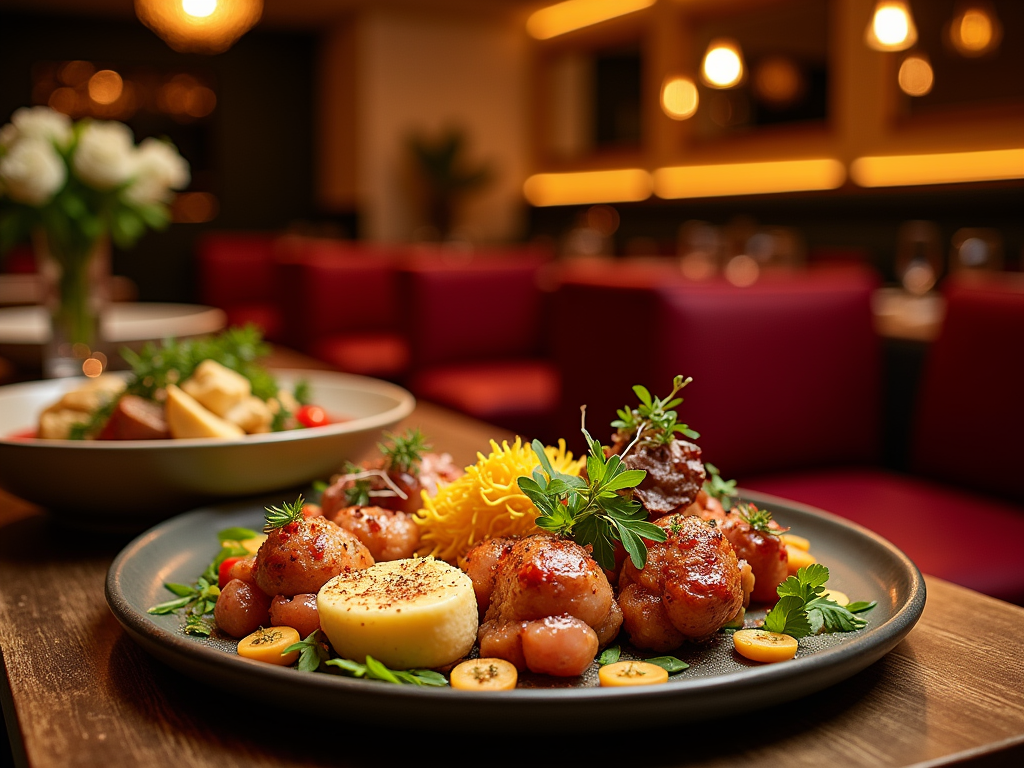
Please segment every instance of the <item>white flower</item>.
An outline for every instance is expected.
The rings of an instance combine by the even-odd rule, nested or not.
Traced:
[[[64,163],[50,142],[44,138],[20,138],[0,161],[0,179],[7,195],[14,201],[38,207],[48,202],[63,185],[66,179],[67,171]]]
[[[0,130],[0,149],[8,148],[12,146],[18,137],[19,133],[18,130],[13,123],[6,123]]]
[[[135,166],[134,181],[125,191],[125,198],[130,202],[141,205],[166,202],[170,196],[170,189],[182,189],[190,183],[189,165],[171,144],[154,138],[147,138],[141,143],[135,156]]]
[[[0,144],[10,147],[16,138],[35,138],[50,141],[61,148],[66,148],[72,137],[72,122],[68,116],[45,106],[19,108],[13,113],[10,124],[11,130],[6,125],[0,133]]]
[[[132,133],[128,127],[119,122],[98,121],[89,123],[82,132],[71,162],[76,176],[91,187],[101,191],[112,189],[127,181],[133,174],[135,167],[135,152]]]

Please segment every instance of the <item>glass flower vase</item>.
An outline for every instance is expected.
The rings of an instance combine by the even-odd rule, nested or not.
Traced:
[[[44,230],[34,234],[33,243],[43,290],[42,299],[48,314],[50,325],[49,338],[43,349],[43,375],[48,378],[82,375],[96,376],[106,368],[107,358],[103,335],[102,318],[109,302],[110,240],[105,234],[90,240],[79,237],[57,238]]]

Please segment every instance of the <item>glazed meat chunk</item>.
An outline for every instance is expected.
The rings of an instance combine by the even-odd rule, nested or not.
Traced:
[[[254,580],[266,594],[290,596],[309,593],[317,593],[322,585],[339,574],[369,567],[375,562],[368,549],[357,537],[323,517],[301,518],[270,531],[267,540],[260,546],[252,571]]]
[[[356,536],[367,547],[375,562],[391,561],[410,557],[414,554],[419,543],[420,532],[419,528],[410,515],[404,512],[380,507],[358,506],[342,507],[329,518],[340,527]]]
[[[732,545],[738,557],[747,561],[752,569],[754,584],[751,599],[757,602],[773,602],[778,599],[777,587],[788,576],[788,554],[785,546],[777,534],[755,527],[750,523],[751,517],[745,516],[750,510],[745,504],[726,513],[719,504],[716,509],[710,506],[701,513],[701,518],[713,522]]]
[[[600,645],[614,640],[621,624],[621,615],[604,572],[583,548],[569,539],[540,534],[519,539],[505,539],[479,545],[463,558],[464,567],[473,579],[480,606],[486,605],[485,620],[479,630],[480,654],[506,659],[521,669],[559,676],[578,676],[590,665]]]
[[[696,500],[705,479],[705,470],[701,458],[701,449],[695,444],[676,438],[667,444],[656,444],[640,443],[624,457],[623,464],[629,469],[646,470],[647,476],[634,491],[635,497],[648,511],[652,519],[667,514],[684,511]]]
[[[621,574],[619,602],[623,613],[623,624],[636,647],[659,652],[671,650],[686,641],[704,639],[715,633],[739,611],[744,600],[740,565],[732,546],[722,533],[696,516],[675,514],[660,518],[654,523],[666,531],[666,542],[648,542],[648,560],[642,571],[627,559]]]

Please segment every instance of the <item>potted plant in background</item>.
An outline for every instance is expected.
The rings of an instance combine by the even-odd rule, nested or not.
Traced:
[[[20,108],[0,130],[0,252],[31,238],[51,320],[51,337],[44,353],[44,374],[51,377],[81,374],[85,360],[101,348],[100,321],[107,299],[111,241],[119,248],[130,248],[148,228],[163,229],[169,224],[173,190],[185,188],[190,180],[189,166],[170,142],[149,137],[136,146],[131,130],[121,122],[84,119],[77,122],[47,107]],[[100,363],[100,369],[106,358],[96,355]]]
[[[451,236],[457,207],[464,197],[474,190],[484,187],[494,178],[490,166],[483,164],[473,166],[466,158],[467,137],[461,129],[453,127],[432,138],[417,134],[410,135],[407,141],[420,181],[428,220],[438,239],[443,242]]]

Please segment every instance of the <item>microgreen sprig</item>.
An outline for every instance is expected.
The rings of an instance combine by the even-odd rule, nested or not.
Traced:
[[[605,456],[603,446],[584,429],[589,448],[587,459],[587,479],[560,473],[553,468],[540,441],[534,439],[532,447],[540,465],[530,477],[519,477],[517,482],[520,488],[535,505],[539,513],[535,521],[537,526],[550,532],[571,537],[582,546],[591,545],[594,560],[605,569],[614,569],[614,544],[620,541],[637,569],[645,567],[647,550],[644,540],[666,541],[665,530],[647,521],[647,513],[639,503],[618,492],[635,487],[646,477],[646,471],[626,469],[619,455]]]
[[[678,413],[673,409],[683,402],[683,398],[675,396],[679,391],[692,382],[692,378],[678,375],[673,378],[673,389],[665,398],[659,398],[652,396],[648,389],[641,385],[634,385],[633,390],[641,403],[635,408],[628,406],[617,411],[618,418],[612,422],[611,426],[626,434],[639,436],[642,443],[669,444],[679,434],[695,440],[701,436],[686,424],[678,423]]]

